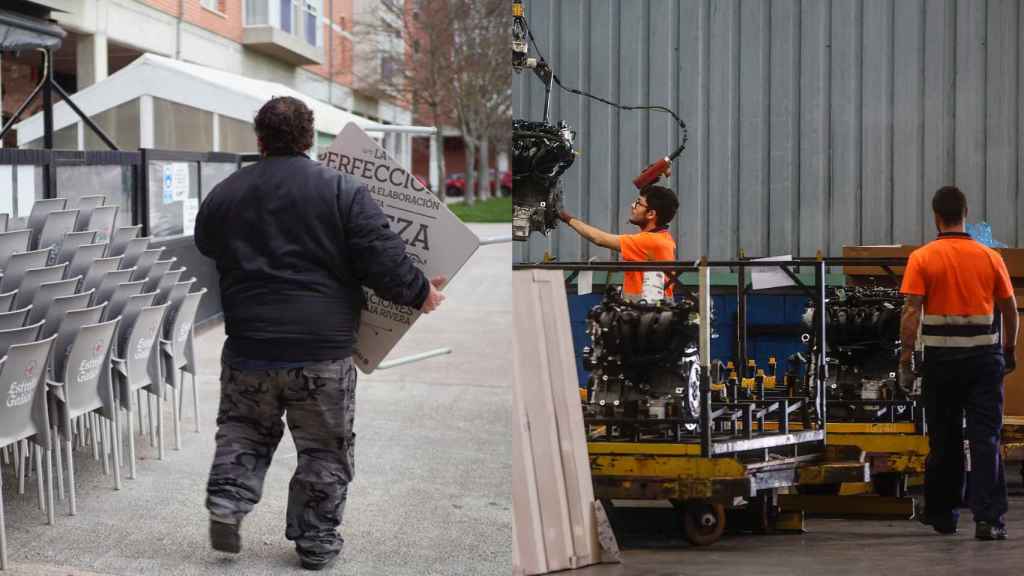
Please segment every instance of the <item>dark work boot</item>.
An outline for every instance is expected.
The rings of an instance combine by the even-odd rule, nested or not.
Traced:
[[[952,515],[945,518],[939,519],[930,516],[925,508],[917,501],[915,501],[915,515],[918,521],[923,524],[932,527],[935,532],[945,535],[952,535],[957,533],[957,515]]]
[[[212,548],[219,551],[234,554],[238,554],[241,550],[241,540],[239,532],[239,524],[234,524],[226,523],[211,519],[210,522],[210,540]]]
[[[330,556],[316,555],[310,555],[304,556],[300,555],[300,561],[302,568],[313,571],[317,571],[325,569],[333,565],[339,556],[338,553]]]
[[[975,534],[975,538],[979,540],[989,541],[994,540],[1007,540],[1007,531],[1005,526],[998,526],[984,522],[977,522]]]

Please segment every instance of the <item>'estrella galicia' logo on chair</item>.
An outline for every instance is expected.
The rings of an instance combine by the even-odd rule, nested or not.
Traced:
[[[94,354],[99,355],[103,353],[105,346],[102,340],[96,342],[96,344],[94,348]]]
[[[32,378],[35,370],[37,366],[37,362],[33,360],[27,365],[24,373],[27,378]]]

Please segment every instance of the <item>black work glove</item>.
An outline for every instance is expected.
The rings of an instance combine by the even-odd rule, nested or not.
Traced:
[[[1005,366],[1004,369],[1004,375],[1010,373],[1014,371],[1016,367],[1015,352],[1015,346],[1011,346],[1003,349]]]

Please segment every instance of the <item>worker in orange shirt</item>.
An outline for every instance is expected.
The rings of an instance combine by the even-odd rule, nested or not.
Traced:
[[[620,252],[624,262],[657,261],[674,261],[676,257],[676,245],[668,226],[677,213],[679,202],[675,193],[670,189],[656,185],[649,185],[641,190],[638,198],[633,201],[629,222],[640,228],[640,233],[615,235],[590,225],[562,210],[559,216],[569,227],[594,244]],[[624,277],[623,294],[628,300],[644,300],[673,299],[672,282],[661,272],[626,271]]]
[[[926,462],[925,485],[925,510],[919,519],[941,534],[955,534],[964,488],[963,414],[966,410],[971,463],[968,502],[976,523],[975,538],[982,540],[1002,540],[1007,538],[1004,516],[1008,508],[1005,474],[1000,452],[1003,405],[1003,376],[1015,368],[1014,353],[1018,327],[1016,304],[1007,268],[1000,254],[972,239],[963,229],[968,207],[965,196],[957,187],[948,186],[938,189],[932,203],[939,238],[912,252],[908,261],[901,290],[906,296],[901,323],[900,371],[908,376],[919,329],[924,347],[923,391],[930,452]],[[1001,327],[995,322],[994,309],[1000,311]]]

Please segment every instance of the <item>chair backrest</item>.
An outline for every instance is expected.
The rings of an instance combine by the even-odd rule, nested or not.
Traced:
[[[21,283],[18,288],[18,294],[15,299],[14,304],[15,309],[31,304],[41,284],[51,282],[55,282],[63,279],[66,264],[36,268],[26,270]]]
[[[117,228],[113,233],[109,241],[109,247],[106,256],[118,256],[123,254],[129,242],[137,237],[141,233],[142,225],[130,226]]]
[[[130,239],[125,247],[122,257],[120,268],[123,269],[135,267],[140,258],[147,249],[151,238],[149,237],[143,237]]]
[[[177,309],[188,293],[190,292],[192,284],[197,280],[194,277],[188,280],[176,283],[173,285],[165,302],[169,304],[170,309]]]
[[[60,245],[59,251],[57,255],[56,263],[64,263],[71,262],[78,249],[85,245],[89,245],[93,243],[96,235],[95,231],[80,231],[78,232],[72,232],[65,235]]]
[[[118,349],[126,363],[126,368],[129,390],[135,390],[153,384],[160,385],[159,368],[159,356],[155,353],[156,343],[160,336],[161,324],[167,309],[167,304],[143,307],[136,317],[132,326],[127,330],[119,331],[124,335],[123,340]]]
[[[147,292],[156,291],[161,281],[176,260],[173,256],[172,258],[165,260],[158,260],[151,266],[146,279],[146,284],[143,291]]]
[[[145,250],[136,261],[135,266],[136,270],[132,280],[146,280],[153,266],[163,251],[163,247]]]
[[[31,311],[31,306],[22,308],[23,309],[6,312],[0,312],[0,330],[7,330],[25,326],[28,317]]]
[[[176,309],[168,312],[168,318],[165,324],[164,337],[171,342],[173,362],[175,370],[186,363],[185,348],[191,334],[200,301],[208,289],[204,288],[200,291],[187,294]]]
[[[128,301],[129,297],[140,294],[145,283],[144,281],[132,281],[119,284],[114,289],[103,317],[103,321],[115,318],[121,315]]]
[[[62,370],[55,373],[58,380],[64,383],[66,405],[70,419],[105,406],[113,406],[113,397],[108,385],[105,389],[100,386],[101,381],[107,381],[104,372],[109,371],[113,340],[119,317],[106,322],[81,326],[75,338],[67,351],[56,351],[55,357],[59,354],[63,355]]]
[[[30,246],[35,246],[38,240],[47,217],[51,213],[57,211],[62,211],[66,208],[67,198],[54,198],[52,199],[40,199],[35,201],[32,206],[26,226],[31,231],[32,235],[30,242]]]
[[[35,442],[46,447],[49,443],[49,424],[44,379],[46,375],[45,367],[54,342],[52,338],[45,340],[14,345],[9,348],[0,371],[0,398],[5,398],[0,404],[0,446],[5,446],[19,440],[36,436]]]
[[[14,253],[27,252],[31,235],[31,231],[26,229],[19,229],[0,233],[0,270],[6,269],[9,260]]]
[[[5,213],[0,213],[0,232],[5,232],[8,230],[9,220],[9,214]]]
[[[109,206],[101,206],[94,208],[84,229],[97,232],[94,242],[107,244],[111,239],[116,222],[118,211],[118,206],[113,205]]]
[[[88,307],[94,292],[90,291],[78,293],[73,295],[55,298],[48,308],[43,327],[41,331],[41,338],[47,338],[57,333],[61,323],[68,312],[72,310],[84,309]],[[105,306],[101,305],[96,307],[102,310]],[[99,316],[97,316],[97,323],[99,320]]]
[[[134,267],[126,270],[117,270],[112,272],[108,272],[102,279],[93,298],[92,305],[108,302],[119,284],[125,283],[130,281],[131,276],[134,272]]]
[[[79,214],[76,223],[75,231],[82,231],[87,230],[93,211],[98,207],[105,205],[107,197],[100,195],[81,196],[76,203],[74,200],[69,207],[79,209]]]
[[[41,320],[45,320],[50,306],[58,298],[74,295],[81,278],[77,277],[74,278],[42,283],[36,290],[31,305],[31,310],[27,322],[29,324],[33,324]]]
[[[37,250],[28,252],[16,253],[11,256],[0,280],[0,292],[4,292],[20,288],[27,270],[32,269],[45,267],[48,254],[48,250]]]
[[[39,323],[5,330],[0,330],[0,357],[6,354],[9,347],[15,345],[36,341],[43,323]]]
[[[11,308],[18,291],[14,290],[6,293],[0,294],[0,311],[9,311]]]
[[[93,264],[95,260],[102,258],[107,248],[107,244],[92,243],[80,246],[74,253],[69,262],[66,272],[66,277],[85,276]]]
[[[122,321],[119,329],[118,343],[125,337],[137,318],[139,313],[143,308],[153,306],[156,292],[145,292],[137,295],[130,296],[120,315]],[[115,351],[119,351],[119,349],[115,347]]]
[[[65,354],[74,341],[81,327],[87,325],[100,323],[105,304],[88,308],[68,310],[60,320],[55,332],[56,336],[54,347],[54,356],[51,363],[52,374],[58,375],[63,373]]]
[[[61,210],[48,213],[36,242],[36,249],[46,249],[51,252],[50,259],[51,263],[56,262],[60,247],[65,235],[74,232],[75,225],[78,215],[78,210]]]
[[[174,285],[178,283],[180,276],[188,269],[184,268],[168,271],[159,281],[156,289],[158,293],[153,303],[160,304],[166,302]]]
[[[107,258],[98,258],[93,261],[88,268],[79,289],[81,292],[97,289],[105,276],[109,273],[117,270],[120,260],[120,256]]]

